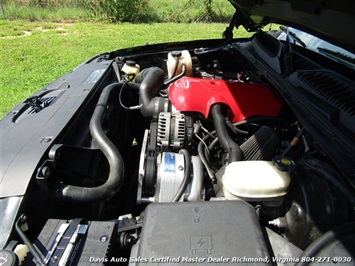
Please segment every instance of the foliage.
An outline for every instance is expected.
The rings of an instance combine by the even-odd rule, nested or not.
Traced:
[[[2,4],[5,5],[9,5],[14,4],[18,6],[36,6],[46,8],[68,7],[73,8],[85,8],[85,5],[86,1],[84,0],[2,0]]]
[[[179,1],[173,0],[150,0],[149,3],[150,10],[154,11],[153,17],[154,21],[163,22],[178,22],[182,23],[203,22],[219,22],[228,23],[233,15],[234,9],[230,3],[226,0],[183,0]]]
[[[129,0],[131,1],[123,0],[102,0],[96,1],[90,0],[92,1],[87,1],[87,5],[88,5],[91,12],[97,17],[102,17],[100,18],[106,17],[109,21],[116,22],[139,22],[146,12],[146,9],[148,5],[148,0]]]
[[[204,6],[205,4],[206,11],[208,16],[212,18],[214,16],[214,12],[212,8],[212,0],[203,0]]]
[[[133,0],[51,0],[2,0],[7,19],[25,19],[33,21],[43,20],[60,22],[67,21],[89,21],[96,20],[116,22],[126,21],[135,23],[140,22],[146,22],[150,23],[159,22],[177,22],[181,23],[202,22],[223,22],[228,23],[234,12],[232,5],[226,0]]]
[[[63,7],[58,7],[44,8],[40,6],[18,6],[14,4],[9,4],[4,7],[5,14],[5,18],[9,20],[23,19],[31,21],[42,21],[61,22],[65,21],[66,22],[89,21],[93,19],[91,15],[87,10],[83,8]]]

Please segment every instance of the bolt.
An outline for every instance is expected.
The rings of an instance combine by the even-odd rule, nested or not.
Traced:
[[[27,219],[27,216],[24,214],[22,214],[20,218],[20,223],[22,224],[26,223]]]
[[[108,236],[106,235],[104,235],[100,237],[100,242],[104,243],[105,242],[108,240]]]
[[[178,170],[182,171],[183,169],[184,171],[184,167],[180,165],[178,166]]]
[[[44,178],[48,179],[51,174],[51,170],[48,166],[44,166],[43,168],[42,166],[41,172]]]

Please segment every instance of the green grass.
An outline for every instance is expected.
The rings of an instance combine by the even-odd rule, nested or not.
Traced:
[[[184,23],[197,22],[228,22],[234,13],[234,9],[230,3],[226,0],[216,0],[212,1],[212,6],[213,14],[209,15],[204,4],[204,0],[147,0],[148,4],[142,11],[142,15],[139,21],[148,22],[180,22]],[[73,22],[83,21],[104,20],[108,19],[107,15],[104,10],[99,10],[91,5],[89,1],[53,1],[52,5],[50,0],[47,5],[42,6],[29,1],[33,4],[27,4],[19,0],[7,0],[4,4],[6,19],[14,20],[19,19],[25,19],[31,21]],[[91,0],[94,3],[99,1]],[[98,14],[95,16],[93,11]],[[99,11],[103,11],[102,15]],[[0,12],[0,19],[2,15]]]
[[[215,38],[219,39],[227,24],[207,24],[199,23],[181,24],[177,23],[147,24],[111,24],[99,22],[95,23],[48,23],[40,22],[8,21],[0,20],[0,52],[1,56],[0,71],[0,89],[1,93],[0,118],[4,117],[17,103],[24,100],[33,93],[71,70],[79,64],[97,54],[127,47],[143,45],[147,42],[151,44],[165,42]],[[235,33],[235,36],[251,35],[241,30]]]
[[[11,3],[4,6],[6,19],[12,20],[21,19],[25,19],[31,21],[40,21],[63,22],[63,21],[68,22],[88,21],[93,20],[93,17],[88,10],[83,9],[85,8],[63,7],[51,7],[45,8],[38,6],[22,5]]]
[[[212,7],[214,14],[212,18],[207,17],[206,14],[207,12],[203,3],[203,0],[183,0],[179,1],[173,0],[150,0],[148,4],[148,8],[153,11],[157,19],[162,22],[182,22],[186,23],[193,22],[204,22],[207,20],[217,22],[229,22],[235,11],[231,4],[226,0],[214,0],[212,3]]]

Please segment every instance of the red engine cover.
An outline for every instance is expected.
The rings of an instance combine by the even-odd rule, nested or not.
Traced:
[[[258,84],[238,82],[230,82],[222,80],[206,79],[199,78],[183,77],[172,84],[169,90],[169,96],[172,103],[175,108],[180,111],[193,112],[200,112],[207,118],[209,114],[211,106],[216,103],[222,103],[228,105],[230,109],[229,119],[233,122],[239,122],[250,116],[277,116],[282,106],[282,101],[271,92],[270,89],[262,84]]]

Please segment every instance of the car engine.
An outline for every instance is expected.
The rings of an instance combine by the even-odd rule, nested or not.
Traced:
[[[9,235],[2,234],[7,245],[0,253],[2,258],[13,259],[15,265],[111,265],[122,263],[126,265],[197,264],[237,263],[275,265],[304,265],[317,262],[354,263],[353,235],[354,201],[353,186],[340,167],[314,137],[309,125],[305,126],[296,109],[279,89],[277,83],[253,61],[247,56],[247,52],[265,60],[267,52],[256,40],[225,44],[211,43],[211,47],[200,48],[193,42],[181,47],[177,45],[164,50],[120,51],[102,55],[87,63],[105,66],[105,71],[94,70],[85,77],[85,84],[94,84],[85,102],[59,135],[51,139],[51,145],[43,156],[21,202],[14,202],[16,212],[13,217],[16,226]],[[27,109],[17,114],[18,123],[27,119],[29,115],[40,115],[57,104],[69,88],[64,88],[63,82],[70,82],[71,75],[58,85],[49,85],[50,94],[36,99],[43,103],[48,96],[54,98],[44,106],[29,114]],[[294,55],[298,65],[310,72],[319,73],[319,65],[304,59],[300,53]],[[283,73],[281,56],[277,62],[281,66],[278,75],[292,84],[291,73]],[[338,237],[330,237],[325,243],[322,239],[328,230],[336,230]],[[308,249],[311,243],[318,248]],[[338,77],[341,82],[349,81]]]

